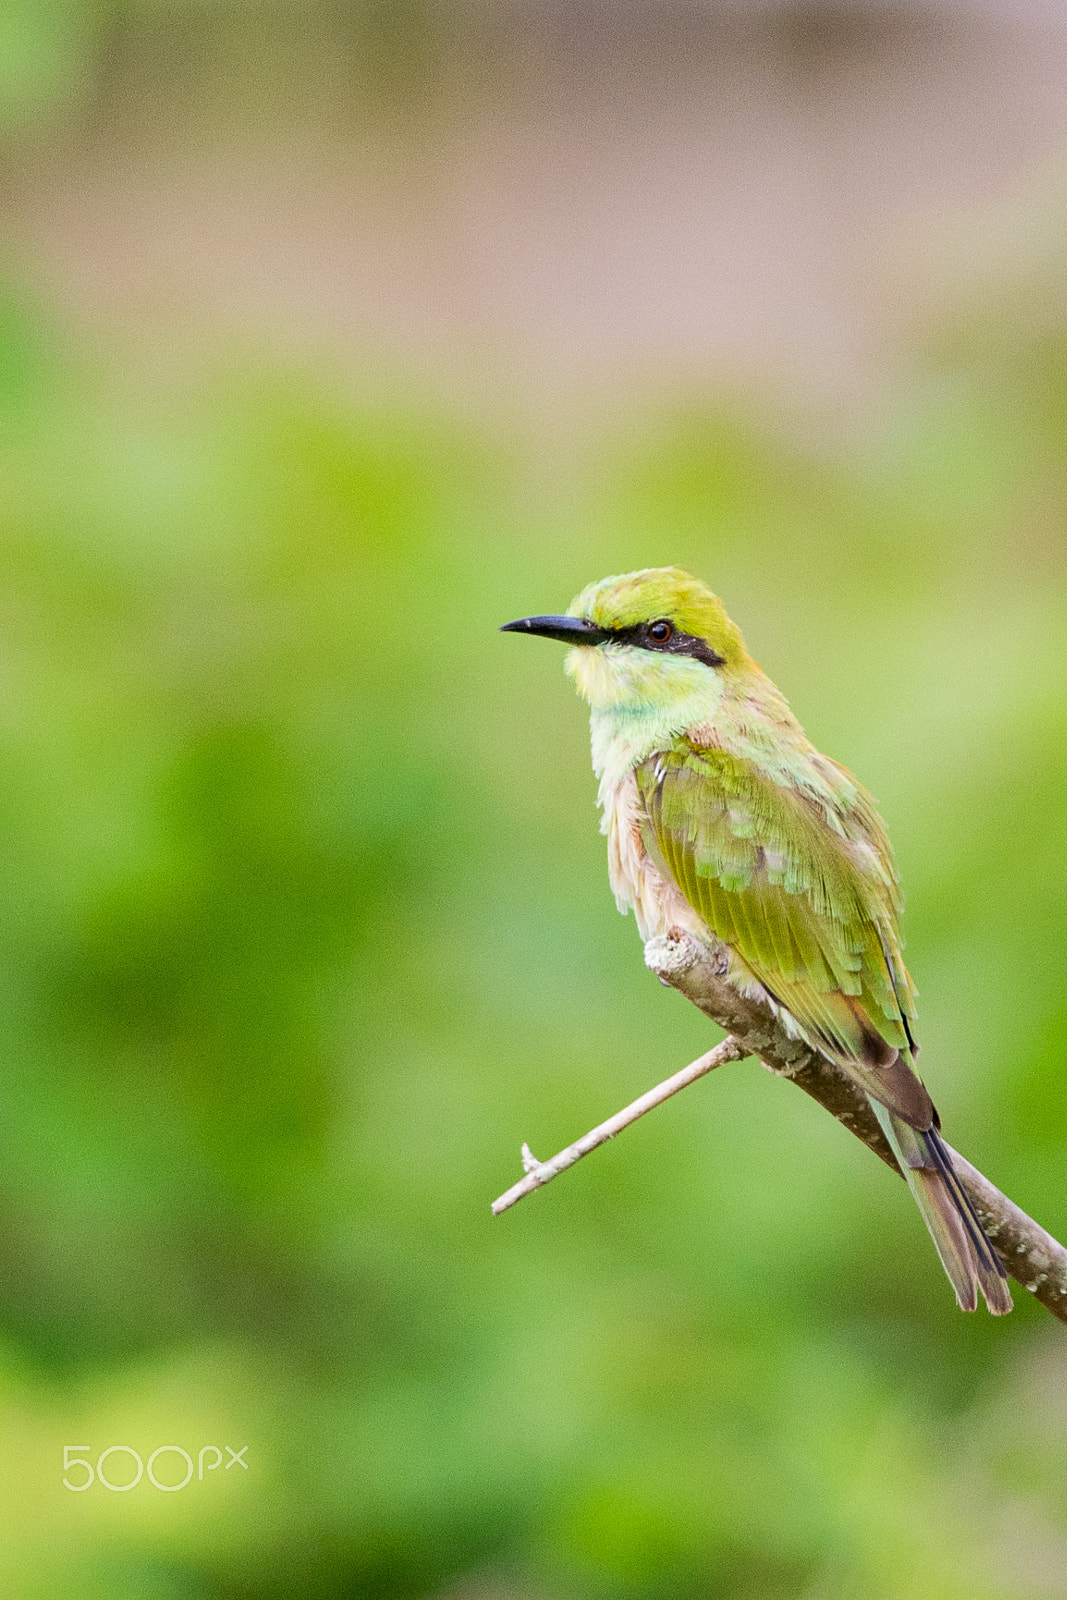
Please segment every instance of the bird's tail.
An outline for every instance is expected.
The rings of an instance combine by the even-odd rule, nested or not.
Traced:
[[[975,1310],[979,1286],[990,1312],[998,1316],[1011,1311],[1012,1301],[1003,1268],[952,1165],[948,1151],[936,1128],[919,1132],[872,1098],[870,1102],[918,1205],[962,1310]]]

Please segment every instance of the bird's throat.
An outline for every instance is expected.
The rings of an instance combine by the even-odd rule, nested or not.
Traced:
[[[724,689],[718,673],[690,658],[664,658],[642,650],[610,647],[573,650],[567,661],[567,671],[590,706],[593,766],[598,776],[614,783],[656,751],[667,748],[688,728],[711,723]]]
[[[722,697],[723,685],[718,672],[689,657],[669,657],[626,646],[575,648],[566,659],[566,670],[590,706],[595,766],[600,773],[609,760],[613,766],[626,750],[625,769],[637,764],[688,727],[710,722]]]

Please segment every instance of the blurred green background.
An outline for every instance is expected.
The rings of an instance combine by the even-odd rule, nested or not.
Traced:
[[[1055,84],[1067,74],[1064,33],[1014,32],[1012,8],[722,7],[228,5],[8,0],[0,20],[4,268],[0,334],[0,852],[0,1590],[13,1600],[280,1600],[284,1597],[704,1600],[1026,1600],[1067,1595],[1067,1350],[1062,1329],[1020,1291],[1009,1322],[959,1316],[904,1187],[805,1098],[748,1062],[693,1088],[535,1200],[494,1222],[488,1202],[516,1178],[521,1140],[545,1156],[710,1045],[714,1031],[650,978],[608,891],[582,709],[561,677],[561,652],[496,634],[510,617],[561,608],[592,577],[675,561],[714,585],[819,745],[855,769],[881,800],[904,875],[926,1071],[951,1139],[1052,1231],[1067,1231],[1067,884],[1067,245]],[[220,1468],[178,1492],[63,1488],[63,1446],[94,1461],[110,1446],[248,1447],[248,1469]]]

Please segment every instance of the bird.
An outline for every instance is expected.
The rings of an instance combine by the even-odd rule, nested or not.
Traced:
[[[845,767],[821,753],[808,739],[782,693],[753,659],[718,595],[679,567],[660,567],[607,577],[584,588],[564,614],[529,616],[501,628],[570,644],[565,670],[590,708],[591,747],[612,889],[621,912],[633,911],[643,941],[681,929],[726,960],[725,979],[741,993],[769,1006],[786,1032],[830,1060],[865,1093],[920,1210],[961,1309],[975,1310],[980,1289],[990,1312],[1000,1315],[1013,1309],[1005,1271],[953,1167],[929,1092],[917,1072],[916,992],[902,957],[902,897],[887,832],[871,795]]]

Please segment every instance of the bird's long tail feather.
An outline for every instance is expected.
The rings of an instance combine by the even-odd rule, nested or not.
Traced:
[[[955,1171],[946,1147],[935,1127],[923,1132],[915,1129],[872,1098],[870,1102],[922,1214],[962,1310],[975,1310],[979,1286],[990,1312],[999,1316],[1013,1309],[1005,1272]]]

